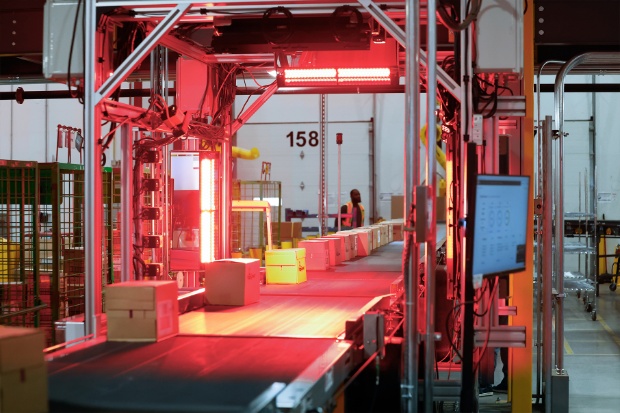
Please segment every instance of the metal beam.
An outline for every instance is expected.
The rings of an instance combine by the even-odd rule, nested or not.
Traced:
[[[278,87],[277,82],[274,82],[266,88],[262,95],[261,94],[255,102],[244,112],[239,114],[237,118],[231,126],[231,135],[235,133],[248,121],[250,117],[254,115],[258,109],[264,105],[271,96],[277,91]]]
[[[120,66],[103,84],[95,94],[94,99],[94,105],[98,104],[104,99],[110,96],[113,92],[129,75],[153,49],[161,39],[178,21],[184,14],[192,6],[192,2],[183,2],[174,7],[168,14],[138,46],[125,60]]]
[[[169,34],[162,35],[159,44],[182,55],[207,64],[216,63],[274,63],[274,53],[248,54],[208,54],[202,49],[198,47]]]
[[[371,14],[374,19],[378,21],[385,30],[392,35],[401,46],[406,48],[406,38],[405,31],[397,24],[378,6],[371,0],[358,0],[361,5]],[[461,88],[444,70],[439,67],[435,67],[438,81],[458,100],[461,101]],[[426,67],[428,66],[426,53],[422,50],[420,50],[420,63]]]

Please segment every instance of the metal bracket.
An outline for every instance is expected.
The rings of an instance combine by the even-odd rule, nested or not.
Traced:
[[[384,348],[385,324],[384,315],[376,310],[372,312],[368,312],[363,315],[363,336],[364,356],[369,357],[377,352],[382,355]]]

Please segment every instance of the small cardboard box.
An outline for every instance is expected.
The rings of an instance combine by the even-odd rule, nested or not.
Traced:
[[[15,413],[43,413],[48,412],[48,380],[46,364],[43,363],[43,354],[41,349],[41,363],[37,365],[18,369],[0,374],[0,412]]]
[[[295,265],[266,265],[266,284],[297,284],[305,282],[307,280],[305,256],[296,261]]]
[[[260,294],[260,260],[249,258],[233,258],[214,261],[205,265],[205,278],[206,300],[209,305],[245,305],[258,302]]]
[[[12,327],[0,326],[0,412],[20,413],[25,412],[48,412],[48,384],[47,373],[43,351],[45,343],[44,331],[34,328]]]
[[[351,258],[350,242],[347,235],[341,234],[331,234],[322,238],[331,239],[335,239],[338,241],[340,253],[341,261],[345,261]]]
[[[335,234],[338,235],[343,235],[347,237],[349,241],[351,259],[357,257],[357,234],[350,230],[344,230],[346,231],[341,231]]]
[[[381,239],[381,234],[380,227],[375,225],[371,225],[373,226],[366,227],[363,229],[370,229],[371,231],[371,235],[372,245],[371,250],[373,250],[382,246]]]
[[[300,259],[304,259],[305,263],[306,251],[304,248],[291,248],[289,249],[285,249],[271,250],[265,251],[265,265],[267,266],[276,265],[280,266],[285,265],[297,265]]]
[[[44,363],[44,356],[43,351],[45,344],[45,338],[43,330],[31,328],[0,326],[0,374],[7,372],[30,367],[37,366]]]
[[[392,240],[395,241],[403,241],[403,224],[401,223],[394,223],[392,226]]]
[[[340,240],[334,238],[328,237],[322,237],[318,240],[327,240],[329,244],[328,245],[329,249],[330,261],[330,266],[335,266],[340,264],[343,260],[341,251],[341,247]]]
[[[391,198],[391,219],[400,219],[404,218],[404,196],[402,195],[393,195]]]
[[[306,268],[309,270],[326,270],[330,268],[329,244],[328,240],[313,239],[311,240],[303,240],[298,243],[299,247],[306,249]]]
[[[108,328],[108,341],[159,341],[178,334],[179,325],[178,320],[178,289],[176,281],[130,281],[107,286],[105,290],[105,297]]]
[[[371,254],[373,242],[372,235],[372,231],[370,230],[360,228],[352,230],[357,236],[357,256],[367,256]]]
[[[284,221],[279,223],[277,222],[271,222],[272,230],[272,242],[283,241],[291,241],[295,238],[302,238],[302,226],[300,221],[294,222],[288,222]],[[266,224],[265,222],[265,237],[267,237]]]

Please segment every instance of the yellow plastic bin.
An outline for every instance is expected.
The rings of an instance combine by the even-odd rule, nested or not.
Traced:
[[[20,255],[20,245],[16,243],[11,242],[4,238],[0,238],[0,282],[7,282],[14,281],[11,279],[15,271],[19,267]]]

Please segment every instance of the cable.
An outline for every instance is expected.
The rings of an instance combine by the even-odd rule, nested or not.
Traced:
[[[466,29],[477,17],[480,10],[482,0],[473,0],[473,2],[471,0],[467,2],[466,10],[469,10],[471,2],[473,3],[472,8],[463,21],[459,23],[453,19],[453,17],[449,15],[445,6],[442,0],[439,0],[437,9],[436,13],[439,20],[444,26],[453,31],[461,31]]]

